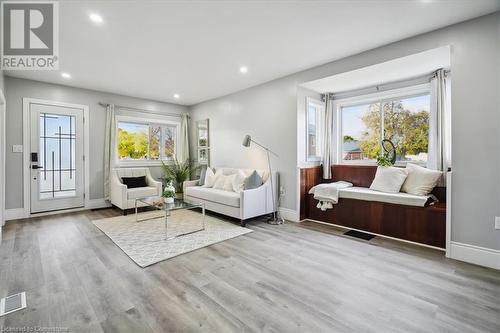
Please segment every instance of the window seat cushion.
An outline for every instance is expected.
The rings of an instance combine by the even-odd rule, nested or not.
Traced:
[[[376,191],[365,187],[350,187],[339,190],[339,198],[344,198],[361,200],[368,201],[374,201],[394,204],[414,206],[423,207],[427,206],[433,201],[432,196],[422,196],[399,192],[400,193],[389,193]]]

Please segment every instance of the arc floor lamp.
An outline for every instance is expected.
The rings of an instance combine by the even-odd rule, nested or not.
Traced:
[[[252,139],[250,135],[245,135],[242,145],[249,148],[252,142],[260,147],[266,151],[267,155],[268,167],[271,184],[271,190],[273,206],[273,214],[272,219],[268,220],[268,223],[273,224],[281,224],[284,222],[282,218],[277,213],[275,195],[275,190],[273,181],[271,163],[270,158],[270,154],[280,157],[276,153]]]

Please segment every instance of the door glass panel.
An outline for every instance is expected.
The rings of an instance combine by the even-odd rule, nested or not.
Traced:
[[[75,116],[44,113],[40,113],[39,163],[42,167],[39,174],[39,199],[46,199],[71,197],[76,195],[75,168],[75,153],[76,133],[75,128],[76,121]]]

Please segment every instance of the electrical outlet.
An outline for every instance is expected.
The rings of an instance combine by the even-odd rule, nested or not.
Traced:
[[[285,188],[282,186],[280,186],[280,195],[283,196],[285,195]]]
[[[498,216],[496,216],[495,219],[495,229],[500,229],[500,217]]]

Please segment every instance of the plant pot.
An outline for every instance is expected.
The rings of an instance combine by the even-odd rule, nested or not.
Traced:
[[[170,197],[166,198],[164,198],[165,203],[174,203],[174,198]]]
[[[176,198],[179,199],[183,199],[183,192],[177,192],[176,194]]]

